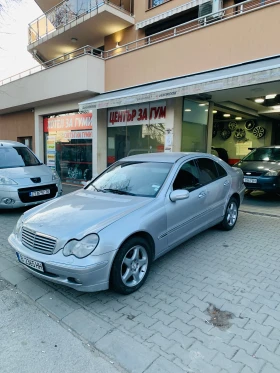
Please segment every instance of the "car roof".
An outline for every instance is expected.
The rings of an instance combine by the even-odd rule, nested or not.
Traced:
[[[149,153],[130,156],[121,159],[120,161],[125,161],[130,162],[135,161],[154,162],[171,163],[175,163],[180,159],[184,157],[190,158],[194,156],[198,157],[199,156],[205,157],[206,156],[212,158],[211,154],[206,153],[192,152],[171,152],[167,153],[163,152],[160,152],[156,153]]]
[[[23,144],[15,141],[7,140],[0,140],[0,147],[11,147],[16,146],[21,147],[25,147],[27,146]]]

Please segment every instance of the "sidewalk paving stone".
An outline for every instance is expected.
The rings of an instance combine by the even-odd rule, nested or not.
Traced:
[[[143,287],[137,292],[126,297],[109,291],[91,294],[83,293],[58,285],[42,281],[34,277],[18,265],[16,258],[7,242],[7,238],[21,213],[1,213],[0,218],[0,275],[11,283],[12,287],[24,293],[83,339],[118,363],[129,372],[142,373],[275,373],[280,370],[280,292],[279,271],[280,253],[278,248],[280,239],[279,218],[260,215],[255,211],[251,213],[240,213],[239,220],[234,230],[226,233],[213,228],[183,244],[153,264],[151,275]],[[218,311],[233,312],[233,317],[225,328],[216,325],[207,312],[208,305],[214,305]]]

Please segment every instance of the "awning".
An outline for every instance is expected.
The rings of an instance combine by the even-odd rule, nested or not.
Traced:
[[[88,110],[122,106],[139,103],[190,95],[205,93],[227,89],[270,82],[280,80],[280,56],[270,58],[229,67],[190,75],[186,76],[153,83],[105,93],[85,101],[79,104],[79,110],[82,111]]]
[[[180,13],[189,9],[200,5],[201,4],[208,2],[210,0],[194,0],[187,3],[186,3],[162,13],[148,19],[146,19],[140,22],[136,23],[135,28],[136,26],[136,30],[143,28],[149,25],[154,23],[172,16],[178,13]]]

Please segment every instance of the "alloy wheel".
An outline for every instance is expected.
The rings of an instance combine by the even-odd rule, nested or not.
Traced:
[[[121,277],[123,284],[129,287],[132,287],[137,285],[141,282],[145,275],[148,267],[148,255],[146,250],[142,245],[137,245],[128,250],[122,262],[121,269]]]
[[[237,206],[235,202],[233,201],[228,205],[227,212],[227,221],[228,225],[232,227],[236,223],[237,217]]]

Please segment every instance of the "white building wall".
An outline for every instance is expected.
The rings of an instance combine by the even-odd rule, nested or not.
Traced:
[[[0,103],[0,114],[14,110],[33,108],[49,103],[54,103],[58,100],[65,101],[65,97],[79,95],[84,97],[88,93],[94,94],[103,93],[105,89],[105,62],[98,58],[87,55],[80,57],[59,65],[52,67],[22,78],[1,86]],[[80,98],[80,101],[84,100]]]

